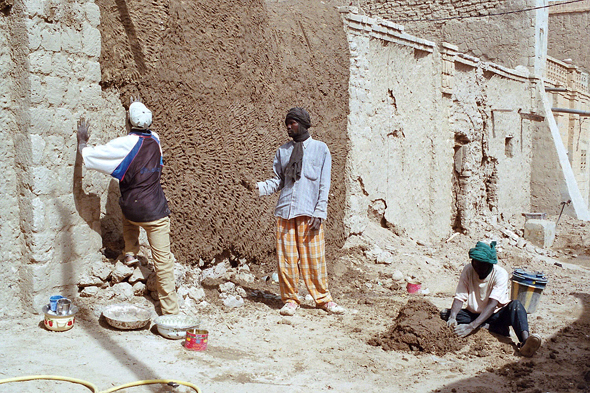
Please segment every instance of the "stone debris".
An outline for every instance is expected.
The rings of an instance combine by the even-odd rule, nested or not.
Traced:
[[[99,278],[103,281],[107,281],[110,276],[112,271],[112,267],[109,265],[105,263],[101,263],[93,266],[91,270],[92,275],[93,275]]]
[[[113,285],[111,288],[114,292],[116,297],[121,300],[124,301],[128,301],[133,299],[134,295],[134,291],[132,285],[127,282],[121,282]]]
[[[128,277],[132,275],[134,270],[130,267],[123,263],[119,261],[116,264],[114,269],[111,274],[111,281],[114,283],[119,283],[123,281]]]
[[[99,287],[95,286],[90,286],[83,288],[84,289],[80,292],[80,296],[83,297],[93,297],[97,295],[100,290]]]
[[[235,308],[240,307],[244,305],[244,301],[242,297],[238,295],[230,295],[223,299],[224,306],[231,308]]]
[[[145,284],[143,282],[139,281],[133,284],[133,292],[135,296],[142,296],[146,294],[147,294],[147,288]]]
[[[97,286],[101,286],[103,283],[103,279],[102,281],[99,277],[93,276],[83,275],[80,279],[79,284],[77,284],[81,287]]]
[[[146,266],[139,266],[134,269],[132,275],[128,278],[128,282],[133,285],[139,281],[143,282],[146,281],[149,276],[153,271],[150,267]]]

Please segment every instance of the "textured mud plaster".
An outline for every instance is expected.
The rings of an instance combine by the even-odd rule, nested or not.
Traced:
[[[439,66],[433,54],[407,46],[371,38],[361,34],[352,33],[349,37],[351,54],[350,113],[348,130],[351,142],[351,150],[347,169],[350,185],[347,207],[346,225],[351,233],[361,233],[371,218],[399,233],[405,233],[417,239],[427,241],[444,237],[450,229],[451,181],[452,149],[451,140],[441,127],[441,104]]]
[[[274,262],[275,230],[274,207],[276,196],[260,200],[244,188],[240,181],[245,174],[260,181],[271,176],[272,160],[278,146],[288,140],[284,127],[284,115],[293,106],[305,106],[311,114],[313,126],[310,130],[313,137],[325,141],[331,150],[333,159],[332,181],[327,224],[327,247],[343,243],[344,165],[347,153],[346,119],[348,112],[348,60],[346,39],[338,13],[334,7],[318,5],[315,1],[266,2],[261,1],[241,2],[218,0],[204,2],[100,0],[102,47],[101,63],[103,87],[118,91],[125,106],[130,96],[138,93],[154,114],[153,129],[161,135],[164,158],[163,183],[172,212],[172,245],[175,256],[181,263],[193,263],[202,258],[208,261],[226,251],[257,260]]]
[[[477,57],[513,68],[519,65],[534,67],[535,47],[535,11],[522,12],[493,16],[485,16],[491,14],[497,14],[539,6],[536,0],[520,0],[509,2],[496,0],[458,1],[451,2],[439,0],[417,4],[410,0],[395,1],[391,0],[364,0],[359,2],[360,7],[370,16],[386,18],[404,26],[409,34],[438,42],[449,42],[458,46],[460,51]],[[451,19],[455,17],[461,17],[461,19]],[[439,20],[449,18],[451,20]]]
[[[585,7],[569,11],[565,9],[555,12],[551,9],[549,15],[548,54],[560,60],[568,59],[572,59],[574,63],[590,71],[590,47],[587,43],[588,39],[586,32],[590,31],[590,5],[585,1]]]

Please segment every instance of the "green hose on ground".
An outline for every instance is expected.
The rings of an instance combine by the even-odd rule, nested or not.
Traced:
[[[53,380],[70,382],[83,385],[88,388],[94,393],[111,393],[123,389],[138,386],[152,384],[172,384],[183,385],[192,388],[198,393],[202,393],[198,387],[188,382],[173,380],[145,380],[133,382],[111,388],[105,391],[99,392],[97,387],[93,384],[89,382],[74,378],[49,375],[32,375],[34,376],[29,376],[1,379],[0,384],[16,382],[20,382],[34,380]]]

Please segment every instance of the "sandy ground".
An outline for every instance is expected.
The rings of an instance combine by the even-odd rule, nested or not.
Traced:
[[[303,306],[294,317],[279,316],[280,302],[266,296],[247,297],[244,307],[230,309],[222,307],[214,292],[208,292],[209,306],[195,313],[202,319],[202,327],[209,330],[209,346],[206,352],[187,351],[179,340],[168,340],[158,335],[154,326],[136,331],[117,331],[95,316],[106,302],[79,298],[74,302],[82,308],[74,328],[66,332],[52,332],[44,329],[40,314],[2,320],[0,379],[35,374],[62,375],[92,382],[101,390],[143,379],[174,379],[194,383],[204,392],[385,392],[392,391],[435,392],[573,392],[589,390],[590,368],[588,303],[590,299],[587,267],[569,263],[586,254],[580,242],[575,250],[569,239],[586,237],[586,226],[569,218],[559,225],[555,248],[545,255],[511,246],[498,230],[484,226],[475,236],[484,240],[496,239],[501,241],[500,264],[510,272],[516,267],[543,271],[549,279],[536,312],[529,315],[530,329],[544,337],[543,346],[533,358],[522,358],[515,349],[516,338],[504,339],[482,330],[462,340],[443,332],[444,323],[440,320],[440,328],[421,333],[425,340],[447,340],[454,348],[437,353],[429,349],[402,349],[388,351],[368,343],[390,328],[409,300],[434,304],[431,314],[438,308],[449,307],[459,273],[466,260],[466,250],[476,242],[474,237],[458,235],[446,244],[420,245],[378,227],[370,227],[362,237],[350,239],[340,255],[330,260],[331,288],[338,301],[348,309],[343,316],[328,315],[309,304]],[[89,391],[82,386],[51,381],[32,381],[0,385],[0,392]],[[391,279],[396,270],[420,279],[428,294],[407,294],[404,284]],[[369,260],[364,251],[376,245],[396,255],[392,264],[377,264]],[[129,392],[184,392],[192,389],[153,385],[125,390]],[[278,295],[278,284],[259,280],[244,289]],[[258,266],[253,269],[259,279],[270,272],[270,266]]]

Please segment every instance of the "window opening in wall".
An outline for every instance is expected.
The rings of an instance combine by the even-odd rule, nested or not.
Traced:
[[[586,164],[587,160],[586,155],[586,150],[581,150],[580,159],[580,169],[581,171],[585,171],[586,169]]]
[[[514,145],[514,139],[512,135],[508,135],[505,139],[505,156],[509,158],[513,157]]]

